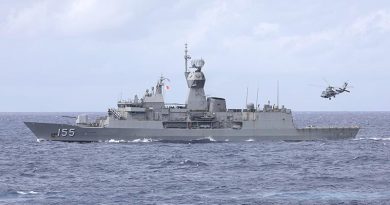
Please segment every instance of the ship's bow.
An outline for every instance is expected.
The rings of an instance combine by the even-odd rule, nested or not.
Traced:
[[[47,123],[33,122],[24,122],[24,123],[32,132],[37,138],[39,140],[55,140],[55,138],[54,137],[61,133],[59,132],[69,127],[71,127],[70,125],[62,124]]]

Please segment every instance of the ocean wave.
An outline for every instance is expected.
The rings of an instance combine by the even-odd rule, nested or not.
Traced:
[[[177,161],[179,160],[167,160],[167,159],[159,163],[160,166],[157,167],[171,167],[171,166],[175,167],[179,166],[194,167],[199,167],[208,166],[208,164],[204,162],[198,161],[193,161],[188,159]]]
[[[151,139],[151,138],[138,138],[140,139],[135,139],[131,141],[121,140],[112,139],[104,141],[104,142],[113,143],[124,143],[133,142],[137,143],[142,142],[142,143],[151,142],[156,141]]]
[[[181,165],[196,166],[196,167],[203,166],[208,166],[208,164],[203,162],[192,161],[187,159],[185,160],[180,162],[179,164]]]
[[[111,139],[107,141],[104,142],[113,143],[123,143],[128,141],[123,140],[119,140]]]
[[[216,140],[211,136],[205,138],[208,139],[212,142],[216,142]]]
[[[369,138],[358,138],[353,140],[368,140],[383,141],[389,141],[390,139],[390,137],[373,137]]]
[[[38,194],[38,192],[32,191],[16,191],[16,193],[21,195],[34,194]]]
[[[155,141],[150,138],[145,138],[141,139],[136,139],[130,142],[139,142],[146,143]]]
[[[37,138],[36,140],[38,143],[46,140]]]

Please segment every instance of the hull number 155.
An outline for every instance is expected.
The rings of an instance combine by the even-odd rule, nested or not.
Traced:
[[[62,129],[58,129],[57,134],[58,137],[68,137],[66,136],[73,137],[75,134],[75,129],[71,128],[71,129],[64,128]]]

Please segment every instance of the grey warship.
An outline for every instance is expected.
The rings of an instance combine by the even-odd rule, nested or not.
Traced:
[[[189,91],[185,104],[169,104],[164,102],[163,90],[167,79],[161,76],[157,83],[151,90],[147,90],[141,99],[136,94],[133,99],[118,101],[117,108],[109,108],[107,115],[90,121],[87,115],[78,115],[75,124],[63,124],[36,122],[25,122],[26,126],[34,133],[38,140],[77,142],[102,142],[109,141],[128,142],[144,140],[157,141],[183,141],[188,142],[200,140],[240,142],[247,141],[262,141],[266,140],[285,141],[326,140],[334,140],[355,138],[359,130],[358,126],[344,127],[317,127],[313,126],[301,128],[297,128],[294,123],[291,110],[283,106],[272,106],[268,103],[262,107],[249,103],[245,109],[227,109],[225,99],[218,97],[206,97],[204,89],[206,79],[202,69],[205,64],[204,59],[192,60],[185,45],[185,77]]]

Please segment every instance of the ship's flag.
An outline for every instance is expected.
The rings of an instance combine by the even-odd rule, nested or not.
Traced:
[[[166,90],[170,90],[171,89],[170,86],[166,85]]]

